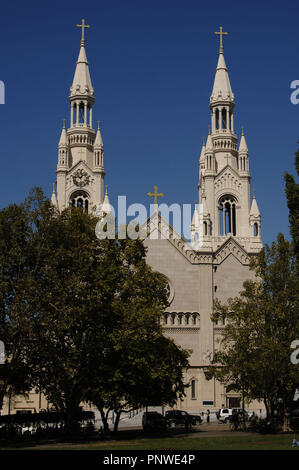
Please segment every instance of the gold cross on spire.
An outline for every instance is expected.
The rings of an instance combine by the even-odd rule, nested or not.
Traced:
[[[82,23],[81,24],[77,24],[76,27],[78,27],[82,28],[82,34],[81,41],[81,45],[84,45],[85,43],[84,34],[85,28],[90,28],[90,25],[85,24],[85,19],[82,19]]]
[[[158,197],[164,197],[164,194],[162,193],[158,193],[158,187],[156,186],[154,186],[154,193],[152,193],[148,192],[147,195],[149,197],[154,197],[155,210],[156,210],[158,202]]]
[[[223,37],[221,36],[225,35],[228,35],[228,32],[223,32],[222,27],[223,26],[220,26],[220,30],[219,32],[215,32],[215,34],[220,36],[220,44],[219,53],[223,53]]]

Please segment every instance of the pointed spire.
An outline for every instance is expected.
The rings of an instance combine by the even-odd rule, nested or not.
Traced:
[[[62,146],[66,146],[68,144],[67,140],[67,136],[65,124],[65,118],[63,121],[63,126],[59,142],[59,144],[57,145]]]
[[[98,121],[98,127],[96,136],[94,144],[95,147],[104,147],[102,138],[100,128],[100,121]]]
[[[51,198],[51,202],[54,207],[58,207],[57,198],[56,196],[55,183],[53,183],[53,189]]]
[[[210,132],[210,128],[209,127],[209,132],[207,140],[205,147],[205,152],[209,152],[213,151],[213,147],[212,140]]]
[[[88,95],[93,97],[94,91],[91,81],[86,53],[85,48],[85,42],[84,37],[81,40],[81,44],[78,58],[75,71],[72,85],[70,89],[70,96],[83,95]]]
[[[211,103],[218,101],[225,101],[234,102],[234,95],[232,91],[229,78],[228,71],[225,61],[223,52],[222,35],[227,33],[222,32],[222,27],[220,27],[220,32],[214,33],[220,35],[220,45],[218,63],[216,69],[216,71],[213,88],[210,100]]]
[[[242,125],[242,132],[239,148],[239,152],[246,153],[248,153],[248,149],[244,133],[244,128]]]
[[[192,227],[197,228],[199,227],[200,223],[200,218],[198,210],[198,206],[196,202],[195,201],[195,206],[193,215],[191,225],[192,223]]]
[[[108,195],[108,187],[106,184],[106,188],[104,200],[101,206],[101,209],[102,213],[107,213],[107,214],[112,212],[112,207],[111,207]]]
[[[255,195],[255,193],[254,192],[250,212],[250,216],[256,217],[260,217],[260,212],[257,203]]]
[[[203,137],[203,141],[200,157],[200,159],[202,162],[205,154],[206,145],[205,142],[205,137]]]

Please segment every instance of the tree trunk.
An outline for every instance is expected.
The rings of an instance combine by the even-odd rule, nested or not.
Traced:
[[[117,432],[120,419],[120,418],[122,411],[121,409],[120,411],[116,411],[116,418],[115,420],[113,432],[115,433]]]
[[[108,415],[110,410],[105,414],[103,407],[99,405],[97,405],[97,407],[101,415],[101,417],[103,425],[103,431],[108,433],[109,432],[110,432],[108,421]]]
[[[266,415],[267,419],[269,419],[269,415],[270,415],[269,409],[268,402],[266,397],[264,397],[264,402],[266,410]]]
[[[77,415],[79,410],[79,406],[80,402],[76,402],[75,400],[70,400],[70,401],[66,403],[65,414],[66,412],[65,430],[67,435],[73,435],[77,433],[80,429],[80,426],[78,422]]]

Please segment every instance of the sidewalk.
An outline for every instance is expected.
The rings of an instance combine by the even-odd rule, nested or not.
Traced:
[[[197,427],[193,427],[191,433],[185,436],[190,438],[213,437],[221,437],[233,435],[234,436],[240,435],[241,436],[246,436],[252,435],[252,433],[240,431],[231,431],[229,425],[230,424],[225,424],[213,422],[208,424],[204,423]]]

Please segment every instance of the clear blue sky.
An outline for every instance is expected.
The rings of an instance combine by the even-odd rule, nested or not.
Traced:
[[[298,26],[299,2],[289,1],[239,2],[235,1],[169,0],[138,0],[54,1],[48,2],[18,1],[2,2],[1,9],[0,46],[1,56],[0,79],[6,84],[6,105],[0,105],[0,148],[1,168],[0,207],[23,200],[32,186],[41,186],[50,197],[57,161],[57,147],[63,118],[69,119],[68,95],[80,46],[80,30],[74,26],[84,17],[92,27],[86,33],[86,47],[95,94],[94,121],[101,119],[105,153],[105,167],[111,202],[115,203],[118,194],[127,195],[128,203],[139,202],[148,204],[147,192],[156,184],[165,195],[163,203],[193,203],[197,197],[198,161],[203,135],[207,135],[210,119],[209,102],[217,60],[218,40],[214,34],[221,24],[230,35],[224,39],[225,56],[236,101],[235,128],[239,135],[243,124],[249,149],[252,180],[261,212],[263,241],[270,244],[280,230],[288,236],[288,213],[284,193],[283,175],[286,170],[294,173],[294,156],[299,135],[299,105],[295,106],[290,103],[290,82],[299,78]]]

